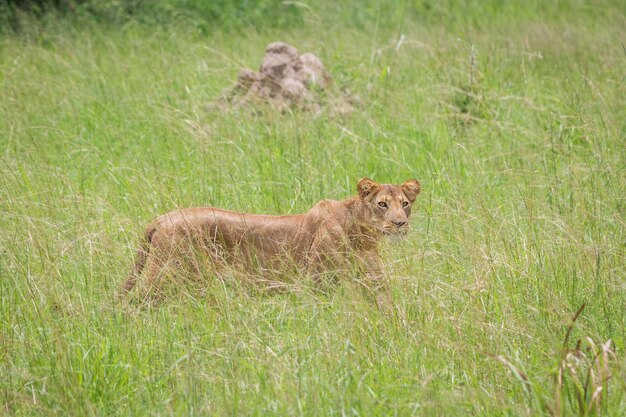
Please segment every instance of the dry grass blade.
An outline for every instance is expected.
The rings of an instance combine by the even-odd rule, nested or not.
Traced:
[[[576,347],[572,349],[567,347],[567,343],[573,330],[575,324],[585,306],[584,303],[574,315],[565,335],[555,383],[555,416],[564,416],[564,407],[563,400],[564,394],[569,394],[571,403],[576,405],[575,415],[584,416],[601,414],[603,403],[607,401],[608,391],[608,384],[611,377],[611,362],[616,358],[611,346],[613,341],[609,340],[599,346],[589,335],[577,342]]]
[[[527,393],[531,394],[531,385],[529,380],[526,374],[501,355],[495,356],[495,360],[496,359],[508,368],[522,385]]]
[[[585,308],[587,303],[583,303],[579,308],[573,317],[567,329],[563,342],[563,348],[565,349],[567,345],[570,336],[576,322],[582,312]]]

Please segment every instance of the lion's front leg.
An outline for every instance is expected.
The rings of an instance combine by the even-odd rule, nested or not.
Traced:
[[[313,279],[313,283],[319,287],[328,282],[333,280],[338,274],[344,274],[349,272],[350,268],[350,261],[348,255],[347,246],[341,236],[340,231],[330,227],[319,232],[314,238],[308,253],[306,270],[308,275]]]
[[[365,280],[366,285],[373,291],[374,291],[386,285],[382,261],[379,255],[376,251],[359,251],[357,254],[357,259],[359,263],[359,270],[362,276]]]
[[[391,291],[388,280],[384,273],[384,268],[382,260],[377,250],[369,250],[367,251],[361,251],[357,252],[357,257],[359,261],[361,274],[361,282],[366,290],[369,297],[375,298],[378,306],[382,310],[387,312],[392,310],[393,306]]]

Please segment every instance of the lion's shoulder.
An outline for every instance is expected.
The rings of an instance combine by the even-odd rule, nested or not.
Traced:
[[[310,209],[305,215],[305,216],[309,223],[313,222],[318,224],[325,223],[333,223],[344,224],[347,220],[350,214],[347,206],[346,206],[345,201],[332,200],[329,199],[325,200],[321,200]]]
[[[320,201],[311,208],[307,214],[311,214],[329,216],[334,216],[339,214],[343,212],[346,208],[344,202],[336,200],[326,199]]]

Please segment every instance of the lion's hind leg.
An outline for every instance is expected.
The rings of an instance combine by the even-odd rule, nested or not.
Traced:
[[[172,283],[176,281],[178,273],[180,269],[180,259],[176,245],[174,245],[175,239],[169,234],[162,231],[158,231],[152,235],[149,249],[140,254],[143,258],[143,268],[139,271],[132,271],[135,273],[133,286],[126,290],[131,293],[131,300],[143,303],[153,303],[163,299],[164,295],[169,292]]]

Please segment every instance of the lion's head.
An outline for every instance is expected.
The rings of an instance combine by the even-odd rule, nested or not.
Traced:
[[[371,225],[386,235],[398,236],[405,235],[409,229],[408,219],[411,213],[412,204],[413,204],[421,190],[419,181],[412,179],[405,182],[400,186],[388,184],[379,184],[368,178],[363,178],[358,182],[357,187],[360,200],[371,210],[372,214]]]

